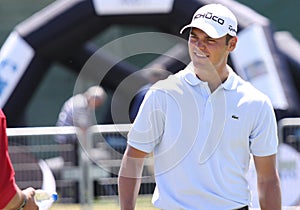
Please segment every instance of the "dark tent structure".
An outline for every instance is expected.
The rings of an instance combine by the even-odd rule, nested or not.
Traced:
[[[53,3],[16,26],[4,44],[0,52],[0,105],[4,110],[7,116],[9,126],[18,124],[18,120],[40,82],[46,74],[47,70],[55,61],[71,69],[81,77],[98,78],[95,82],[113,90],[120,89],[121,85],[120,98],[116,99],[112,106],[116,111],[112,112],[119,116],[114,122],[119,123],[128,122],[127,109],[129,102],[123,99],[134,94],[146,82],[146,78],[141,74],[133,74],[140,69],[126,61],[107,53],[104,48],[99,49],[91,40],[96,36],[111,26],[116,25],[145,26],[154,27],[164,34],[168,34],[174,38],[178,37],[178,44],[159,56],[156,61],[173,73],[181,69],[189,62],[185,47],[181,40],[186,39],[186,34],[180,35],[179,30],[185,23],[189,22],[195,10],[202,5],[209,3],[221,3],[229,7],[236,15],[239,21],[239,31],[243,31],[254,24],[259,26],[262,31],[261,35],[265,42],[274,67],[272,73],[278,75],[279,80],[273,85],[282,90],[282,100],[286,101],[284,106],[274,104],[274,108],[279,119],[285,116],[299,114],[299,94],[289,66],[293,65],[293,71],[300,71],[299,63],[294,62],[284,50],[278,50],[275,42],[273,29],[269,20],[241,4],[230,0],[209,1],[205,0],[166,0],[148,1],[112,0],[108,1],[94,0],[60,0]],[[157,53],[162,51],[161,48],[157,51],[149,49],[149,43],[143,46],[144,38],[157,35],[154,33],[145,33],[138,43],[141,50],[136,52],[148,52]],[[243,67],[237,65],[236,60],[232,59],[230,61],[238,73],[243,72]],[[130,76],[131,81],[123,87],[122,82]],[[169,37],[161,35],[161,40]],[[101,71],[101,69],[109,69],[109,71]],[[268,88],[272,90],[273,86]]]

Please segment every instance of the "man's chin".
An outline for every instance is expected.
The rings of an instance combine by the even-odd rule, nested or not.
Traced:
[[[204,61],[206,60],[202,60],[200,61],[193,61],[193,64],[196,69],[202,69],[211,68],[211,65],[209,61],[208,60]]]

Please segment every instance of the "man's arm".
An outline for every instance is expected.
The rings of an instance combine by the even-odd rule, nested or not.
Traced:
[[[272,155],[270,156],[262,157],[254,156],[254,161],[257,174],[258,193],[261,210],[281,210],[281,196],[280,183],[278,173],[276,167],[276,155]]]
[[[3,210],[19,209],[23,203],[26,197],[26,203],[23,209],[26,210],[37,210],[39,209],[34,199],[35,191],[32,187],[30,187],[22,191],[17,187],[17,191],[13,198],[12,198]]]
[[[118,184],[119,197],[120,201],[121,210],[134,210],[138,193],[140,188],[142,172],[143,168],[144,159],[148,154],[139,150],[136,149],[128,145],[123,157],[119,173]]]

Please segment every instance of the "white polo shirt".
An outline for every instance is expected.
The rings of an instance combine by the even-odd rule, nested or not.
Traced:
[[[154,151],[154,162],[156,186],[152,201],[155,207],[166,210],[177,210],[181,209],[188,210],[202,209],[225,210],[239,208],[250,204],[250,194],[245,176],[249,167],[250,153],[259,156],[268,156],[276,153],[278,144],[276,121],[272,105],[267,97],[231,71],[227,80],[211,93],[207,83],[201,81],[196,77],[190,64],[183,70],[167,79],[154,84],[146,95],[133,126],[128,135],[128,144],[135,148],[148,153]]]

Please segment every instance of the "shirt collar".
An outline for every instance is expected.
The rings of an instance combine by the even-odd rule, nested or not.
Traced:
[[[194,72],[192,63],[191,63],[184,69],[186,70],[184,76],[185,81],[192,86],[196,86],[202,83],[202,84],[206,84],[208,83],[201,80],[196,76]],[[238,81],[237,80],[237,76],[229,66],[229,73],[228,77],[225,82],[221,84],[222,87],[227,90],[233,90],[237,88]]]
[[[231,67],[227,66],[229,69],[229,73],[228,77],[225,82],[224,82],[221,84],[224,89],[229,90],[233,90],[237,88],[238,82],[238,78],[236,74],[234,72]]]
[[[191,62],[185,69],[186,70],[184,76],[185,81],[192,86],[196,86],[202,83],[203,84],[207,84],[207,82],[205,82],[199,79],[194,72],[193,65]]]

